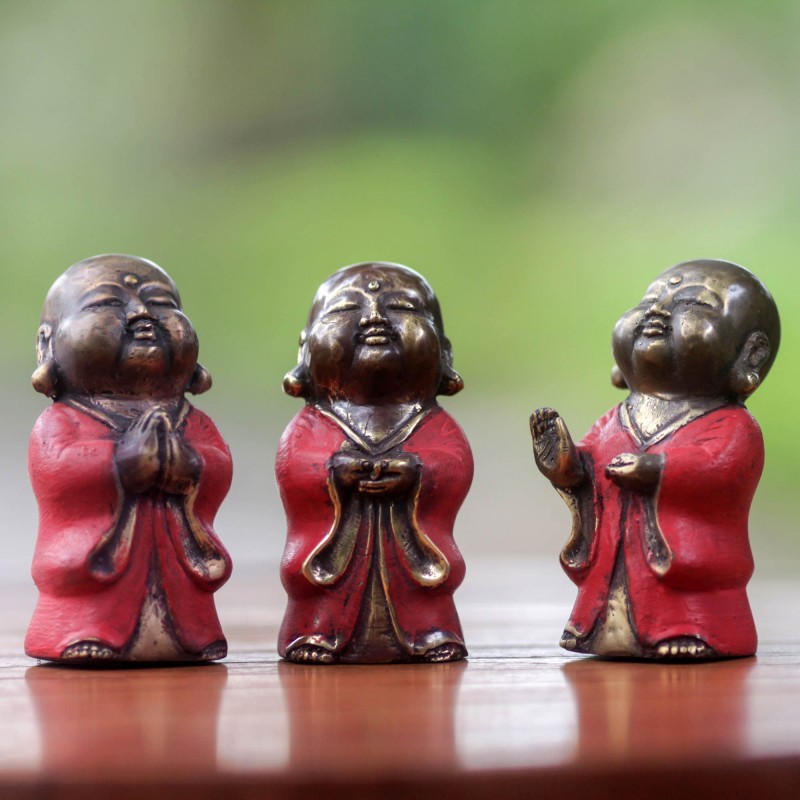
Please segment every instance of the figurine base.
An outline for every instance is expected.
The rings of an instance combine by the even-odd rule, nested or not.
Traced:
[[[626,660],[649,661],[688,662],[720,660],[734,658],[750,657],[756,653],[720,653],[697,637],[677,637],[663,641],[652,647],[642,646],[634,642],[631,647],[613,650],[603,647],[596,647],[592,636],[581,638],[565,630],[559,643],[561,647],[571,652],[596,656],[602,658]]]
[[[422,656],[414,657],[397,657],[389,659],[373,659],[367,654],[363,656],[341,655],[316,645],[301,645],[286,653],[285,660],[300,664],[397,664],[420,663],[442,663],[462,660],[466,658],[468,654],[465,646],[455,643],[446,643],[430,650]]]

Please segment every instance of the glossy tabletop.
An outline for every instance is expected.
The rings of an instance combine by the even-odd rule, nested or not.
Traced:
[[[21,654],[21,640],[35,595],[28,585],[5,587],[0,594],[5,611],[0,641],[0,797],[193,797],[439,797],[791,797],[800,792],[800,638],[786,616],[800,601],[800,585],[788,580],[754,581],[751,594],[762,641],[757,658],[698,664],[657,664],[607,661],[570,655],[555,646],[572,598],[570,584],[552,565],[535,562],[478,562],[457,597],[470,652],[469,661],[452,664],[318,667],[280,663],[273,646],[284,603],[272,567],[244,570],[219,595],[220,614],[230,642],[230,656],[220,664],[182,667],[93,669],[40,665]]]

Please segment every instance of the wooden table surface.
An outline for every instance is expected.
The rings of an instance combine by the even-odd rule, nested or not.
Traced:
[[[21,639],[36,595],[28,584],[0,590],[5,619],[0,634],[0,798],[170,797],[215,798],[407,797],[466,798],[544,797],[685,798],[797,797],[800,792],[800,640],[794,618],[800,596],[800,582],[754,580],[751,595],[762,639],[757,658],[694,665],[615,662],[572,656],[555,645],[572,601],[571,586],[555,565],[516,561],[472,564],[469,580],[457,597],[470,651],[469,661],[456,664],[317,667],[280,663],[273,645],[284,602],[272,567],[247,569],[219,593],[220,612],[230,643],[230,656],[221,664],[183,667],[93,669],[39,665],[21,653]]]

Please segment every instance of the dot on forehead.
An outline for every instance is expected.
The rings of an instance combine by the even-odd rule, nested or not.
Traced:
[[[379,281],[375,280],[371,280],[367,287],[369,291],[374,292],[378,291],[380,289],[380,285]]]
[[[681,283],[683,279],[683,275],[674,275],[669,278],[668,283],[672,286],[676,286]]]
[[[136,286],[139,282],[139,278],[132,274],[126,274],[123,279],[124,283],[129,286]]]

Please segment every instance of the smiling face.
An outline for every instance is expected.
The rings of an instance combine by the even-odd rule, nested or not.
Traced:
[[[324,283],[318,292],[310,313],[304,349],[306,364],[315,393],[330,399],[348,399],[358,403],[401,402],[424,402],[434,398],[442,377],[443,361],[443,337],[440,310],[434,294],[422,277],[408,268],[390,264],[362,264],[340,270]]]
[[[631,390],[665,396],[726,396],[740,394],[735,385],[735,371],[757,370],[762,378],[774,358],[779,334],[777,312],[771,297],[764,286],[747,270],[728,262],[707,260],[680,264],[664,272],[648,289],[640,304],[627,312],[616,325],[612,339],[614,358]]]
[[[40,336],[40,361],[52,357],[58,366],[60,384],[65,391],[86,395],[104,395],[125,398],[171,398],[183,394],[193,374],[197,362],[198,342],[192,325],[181,309],[179,296],[171,279],[155,264],[140,258],[111,255],[92,258],[74,265],[55,282],[47,297]]]

